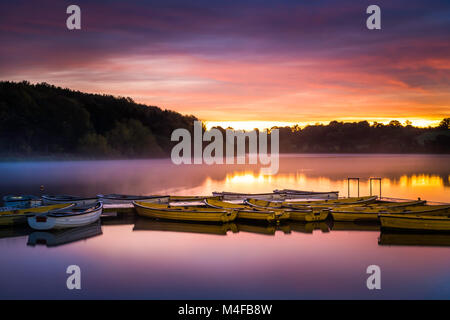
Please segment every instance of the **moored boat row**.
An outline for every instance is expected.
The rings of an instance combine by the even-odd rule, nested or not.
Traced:
[[[395,201],[381,200],[374,196],[347,198],[330,198],[330,192],[321,192],[328,195],[328,198],[317,199],[301,198],[309,192],[284,189],[264,194],[247,194],[226,192],[216,193],[211,196],[122,195],[118,194],[98,195],[94,197],[81,197],[66,195],[45,195],[40,198],[33,196],[4,196],[4,202],[15,206],[0,209],[0,226],[28,223],[33,229],[42,230],[77,227],[88,225],[99,220],[105,206],[112,208],[120,208],[125,205],[136,211],[138,215],[155,219],[220,223],[228,223],[235,220],[259,221],[269,223],[279,223],[283,221],[316,222],[323,221],[329,218],[337,222],[373,222],[381,224],[381,228],[403,230],[450,231],[450,205],[427,205],[425,200],[403,201]],[[283,196],[288,193],[300,195],[298,199],[293,199]],[[29,204],[27,208],[22,208],[25,203]],[[234,200],[224,200],[230,197]],[[243,198],[245,196],[256,196]]]

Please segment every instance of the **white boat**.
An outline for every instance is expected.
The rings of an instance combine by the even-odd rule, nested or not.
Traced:
[[[244,200],[248,198],[258,199],[263,200],[281,200],[285,199],[284,195],[280,194],[272,193],[260,193],[256,194],[248,193],[223,192],[222,192],[212,192],[213,197],[220,197],[224,200]]]
[[[323,192],[305,191],[284,189],[282,190],[274,190],[273,193],[259,193],[255,194],[249,193],[222,192],[212,192],[213,196],[220,197],[224,200],[244,200],[250,198],[260,200],[274,200],[297,199],[338,199],[338,191]]]
[[[110,194],[104,195],[100,194],[96,196],[105,204],[128,204],[132,205],[133,201],[142,201],[154,203],[162,203],[167,204],[169,201],[169,196],[154,195],[152,196],[130,195],[114,194]]]
[[[30,227],[36,230],[42,230],[59,229],[86,226],[99,220],[102,213],[103,206],[102,202],[97,202],[97,204],[91,207],[86,207],[74,206],[67,209],[63,209],[51,211],[44,213],[28,217],[28,223]]]
[[[277,194],[283,195],[286,199],[338,199],[339,191],[318,192],[314,191],[292,190],[294,189],[284,189],[280,190],[276,189],[272,191],[276,194]]]
[[[78,206],[88,206],[96,204],[98,202],[98,198],[97,196],[93,197],[85,197],[66,195],[43,195],[42,198],[43,204],[46,205],[64,203],[73,203]]]

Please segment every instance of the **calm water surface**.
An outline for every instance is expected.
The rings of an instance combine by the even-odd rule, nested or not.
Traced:
[[[158,221],[127,216],[103,218],[101,224],[55,233],[37,233],[25,228],[0,228],[0,298],[123,298],[188,299],[205,298],[248,299],[383,298],[450,298],[450,235],[381,234],[377,226],[335,223],[293,224],[274,226],[233,223],[222,226]],[[102,193],[155,194],[209,194],[213,191],[269,192],[277,187],[313,190],[339,190],[342,196],[347,196],[347,177],[361,177],[360,194],[369,194],[368,177],[382,177],[382,195],[401,198],[418,198],[441,202],[450,202],[450,156],[410,155],[293,155],[280,158],[280,172],[274,176],[261,176],[258,168],[249,166],[175,166],[168,160],[47,162],[0,163],[0,194],[17,193],[39,194],[39,186],[44,184],[46,193],[64,193],[86,195]],[[66,287],[66,267],[73,264],[80,266],[82,273],[82,289],[69,291]],[[373,264],[380,266],[382,290],[368,290],[366,286],[366,267]],[[357,195],[356,184],[351,184],[351,195]]]

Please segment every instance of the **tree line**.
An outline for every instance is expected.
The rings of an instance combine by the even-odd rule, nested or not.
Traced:
[[[130,98],[84,93],[43,83],[33,85],[27,82],[0,82],[0,158],[20,157],[24,158],[36,156],[53,157],[61,156],[91,158],[166,157],[177,142],[171,142],[171,134],[175,129],[184,128],[192,133],[195,116],[185,115],[172,111],[136,103]],[[404,126],[395,120],[386,125],[378,123],[370,124],[366,121],[348,123],[333,121],[326,125],[310,125],[304,128],[295,127],[276,127],[280,132],[280,153],[450,153],[450,118],[446,118],[435,128],[419,128],[408,124]]]
[[[33,85],[25,81],[23,82],[0,82],[0,157],[56,156],[60,155],[98,157],[159,157],[168,155],[174,143],[170,141],[171,132],[179,127],[192,130],[195,117],[182,115],[176,112],[136,103],[130,98],[86,93],[58,87],[45,83]]]

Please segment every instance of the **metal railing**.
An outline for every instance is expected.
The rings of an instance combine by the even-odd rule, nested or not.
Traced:
[[[350,181],[352,180],[356,180],[357,182],[357,193],[359,198],[360,194],[360,178],[358,177],[349,177],[347,178],[348,186],[348,197],[350,197]]]

